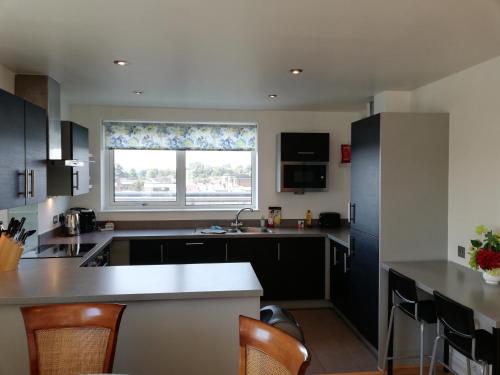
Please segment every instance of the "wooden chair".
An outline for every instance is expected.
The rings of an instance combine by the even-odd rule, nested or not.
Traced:
[[[48,374],[55,375],[62,374],[66,375],[90,373],[111,373],[112,369],[119,326],[125,305],[92,303],[79,303],[75,304],[59,304],[21,308],[27,334],[31,375],[39,375]]]
[[[240,342],[240,375],[303,375],[310,362],[310,357],[308,351],[304,345],[293,337],[282,331],[261,321],[240,315],[239,320]]]

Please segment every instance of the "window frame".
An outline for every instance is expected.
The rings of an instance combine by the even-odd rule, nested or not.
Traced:
[[[186,205],[186,150],[175,150],[176,154],[176,201],[168,202],[167,201],[161,202],[118,202],[114,201],[114,190],[115,186],[114,173],[114,150],[103,149],[102,150],[104,170],[102,174],[103,182],[101,191],[103,196],[102,211],[205,211],[233,211],[245,207],[250,207],[257,211],[258,207],[258,193],[257,189],[258,185],[257,150],[251,151],[251,171],[252,175],[251,190],[251,205],[220,204],[216,205]]]

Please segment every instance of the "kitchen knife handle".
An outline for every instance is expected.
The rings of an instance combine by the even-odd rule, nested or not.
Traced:
[[[29,172],[30,182],[30,186],[31,188],[29,192],[29,196],[34,197],[35,195],[35,171],[36,170],[32,169]]]
[[[74,186],[73,187],[74,190],[79,190],[79,171],[75,171],[73,174],[76,178],[76,182]]]
[[[27,197],[28,184],[27,175],[27,170],[23,171],[25,172],[18,172],[17,175],[18,177],[23,176],[24,176],[24,192],[18,191],[17,195]]]

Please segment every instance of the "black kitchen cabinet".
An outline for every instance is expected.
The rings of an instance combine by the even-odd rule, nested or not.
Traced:
[[[350,265],[349,252],[346,247],[333,241],[330,241],[330,298],[335,307],[347,318],[351,316],[350,293],[349,287]]]
[[[47,118],[45,110],[27,102],[16,96],[0,89],[0,204],[0,209],[17,207],[42,201],[46,199],[45,185],[46,181],[46,166],[45,162],[47,149],[46,133],[47,129]]]
[[[165,248],[163,240],[130,240],[130,253],[129,257],[130,261],[130,265],[148,265],[163,264],[165,257]]]
[[[195,239],[181,240],[169,240],[165,241],[165,255],[164,262],[168,264],[208,263],[221,263],[226,261],[226,241],[223,239],[205,239],[193,238]]]
[[[282,162],[288,161],[289,162],[297,161],[302,162],[329,162],[329,133],[281,133],[279,136],[279,140],[278,145],[280,156]]]
[[[75,123],[64,120],[61,124],[61,139],[63,160],[50,160],[48,166],[48,194],[56,196],[75,196],[84,194],[89,192],[90,185],[89,154],[89,136],[88,129]]]
[[[130,265],[176,264],[203,263],[210,263],[225,262],[226,258],[226,242],[222,239],[189,239],[187,240],[168,239],[164,240],[134,240],[130,241]]]
[[[228,262],[250,262],[263,288],[264,294],[262,299],[266,300],[275,299],[279,296],[279,289],[280,283],[277,279],[279,276],[277,272],[278,268],[278,241],[273,238],[266,239],[264,238],[255,238],[253,239],[243,238],[233,239],[228,240]]]
[[[352,229],[362,231],[373,235],[378,236],[379,232],[379,198],[380,166],[380,116],[376,115],[356,122],[352,124],[351,133],[351,192],[350,215],[350,225]]]
[[[377,349],[378,344],[378,300],[379,292],[378,288],[379,280],[379,242],[378,238],[369,234],[351,229],[350,239],[349,276],[349,289],[351,301],[350,316],[352,322],[363,336]]]
[[[47,115],[44,109],[28,102],[25,102],[25,133],[26,155],[26,165],[28,185],[28,191],[26,195],[26,204],[32,204],[41,202],[47,199],[47,163],[46,159],[47,151]]]
[[[302,237],[300,238],[283,238],[278,240],[278,269],[277,286],[277,299],[288,300],[325,299],[325,242],[324,238],[314,238]]]

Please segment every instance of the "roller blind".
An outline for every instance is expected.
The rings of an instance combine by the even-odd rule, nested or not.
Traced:
[[[255,124],[192,124],[157,122],[131,122],[103,121],[105,149],[132,149],[155,150],[221,150],[244,151],[252,151],[256,149],[257,128]]]

